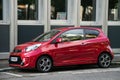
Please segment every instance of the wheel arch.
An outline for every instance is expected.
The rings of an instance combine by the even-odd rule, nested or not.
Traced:
[[[111,52],[105,51],[104,51],[100,53],[97,59],[99,59],[99,57],[100,55],[105,53],[109,55],[110,55],[111,59],[113,59],[113,56],[109,53]]]

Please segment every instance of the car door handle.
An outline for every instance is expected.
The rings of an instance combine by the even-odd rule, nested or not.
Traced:
[[[87,43],[82,43],[79,45],[87,45]]]

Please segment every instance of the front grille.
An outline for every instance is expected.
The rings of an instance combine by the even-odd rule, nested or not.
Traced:
[[[13,52],[16,53],[22,52],[22,50],[18,49],[14,49]]]
[[[11,62],[11,57],[15,57],[17,56],[10,56],[9,59],[9,64],[21,64],[22,61],[20,57],[17,57],[18,59],[16,62],[12,61]]]

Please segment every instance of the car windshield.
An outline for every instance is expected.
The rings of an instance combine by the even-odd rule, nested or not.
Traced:
[[[61,31],[57,30],[53,29],[55,30],[52,30],[48,32],[44,33],[36,38],[31,41],[38,42],[44,42],[48,41],[53,37]]]

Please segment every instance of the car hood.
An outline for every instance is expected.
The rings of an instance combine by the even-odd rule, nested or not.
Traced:
[[[41,44],[41,46],[45,44],[47,42],[26,42],[28,43],[21,44],[16,46],[15,49],[24,49],[28,47],[29,46],[31,46],[37,44]]]

